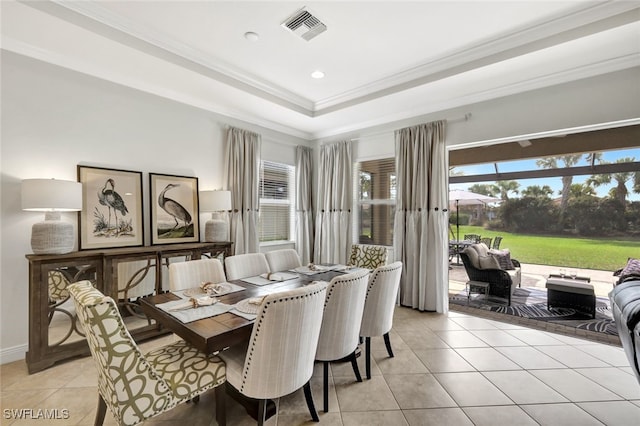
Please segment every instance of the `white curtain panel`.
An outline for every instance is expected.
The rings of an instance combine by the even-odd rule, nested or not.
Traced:
[[[226,161],[226,189],[231,191],[232,199],[232,208],[230,228],[231,241],[234,241],[234,254],[254,253],[259,251],[258,221],[259,215],[259,177],[261,142],[261,135],[252,132],[236,128],[230,127],[227,132]]]
[[[314,235],[313,230],[313,212],[312,189],[312,151],[309,147],[299,146],[296,149],[296,207],[296,248],[303,265],[308,264],[313,258]]]
[[[394,246],[396,259],[402,261],[404,266],[400,286],[400,303],[424,311],[433,311],[444,313],[448,311],[448,243],[447,239],[448,225],[448,160],[445,145],[445,120],[397,130],[395,134],[397,186],[397,196],[394,233]]]
[[[351,144],[348,140],[322,146],[320,152],[320,161],[318,173],[318,197],[315,228],[314,258],[316,263],[335,263],[346,264],[351,248],[352,171]]]

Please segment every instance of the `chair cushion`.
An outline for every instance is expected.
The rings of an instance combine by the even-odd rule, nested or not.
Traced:
[[[188,399],[209,389],[224,383],[226,375],[225,363],[218,356],[208,356],[181,340],[175,343],[148,352],[145,356],[150,365],[155,369],[170,386],[176,398],[181,399]]]
[[[500,269],[507,270],[514,270],[515,268],[511,260],[510,249],[495,250],[497,249],[492,249],[488,252],[497,260]]]
[[[633,258],[629,258],[626,265],[619,274],[620,278],[620,282],[623,282],[626,278],[631,276],[640,277],[640,259]]]
[[[502,269],[497,259],[497,258],[492,255],[489,255],[485,256],[478,256],[478,259],[479,269]]]

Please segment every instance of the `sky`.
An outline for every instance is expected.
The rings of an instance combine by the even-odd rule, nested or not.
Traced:
[[[559,197],[562,186],[561,177],[555,177],[551,178],[528,179],[518,180],[521,190],[529,186],[537,185],[542,186],[547,185],[553,189],[553,197]],[[518,160],[498,163],[499,172],[509,172],[541,169],[536,164],[536,159],[528,159],[526,160]],[[624,158],[628,157],[636,159],[633,161],[640,161],[640,148],[610,151],[604,151],[602,157],[603,161],[611,163],[615,162],[619,158]],[[456,167],[456,170],[464,172],[463,174],[468,176],[472,175],[481,174],[495,173],[495,169],[493,163],[475,165],[460,167]],[[612,184],[605,185],[595,188],[598,196],[603,197],[607,195],[610,189],[616,185],[616,182],[612,180]],[[633,201],[640,201],[640,194],[632,192],[633,180],[627,181],[627,188],[630,192],[626,200]],[[460,184],[451,184],[449,189],[461,189],[466,190],[476,183],[464,183]],[[585,176],[573,176],[573,183],[584,183],[591,175]],[[588,166],[587,160],[583,158],[574,166]],[[560,160],[559,167],[563,164]]]

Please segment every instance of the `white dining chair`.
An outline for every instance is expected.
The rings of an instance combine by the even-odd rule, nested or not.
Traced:
[[[198,259],[184,262],[171,263],[169,266],[169,286],[171,291],[177,291],[197,287],[203,282],[219,283],[227,281],[222,263],[217,259]]]
[[[394,313],[402,270],[402,262],[398,261],[388,265],[376,268],[370,275],[367,290],[362,320],[360,328],[360,336],[365,338],[365,353],[366,373],[367,379],[371,379],[371,337],[378,336],[383,336],[387,351],[390,357],[394,357],[390,342],[389,333],[392,327]]]
[[[350,360],[358,383],[362,381],[358,367],[356,355],[356,349],[358,345],[360,328],[364,307],[369,271],[362,269],[355,272],[334,277],[330,282],[328,286],[322,323],[316,356],[316,360],[323,363],[323,389],[324,411],[328,412],[329,407],[328,398],[328,369],[331,361]]]
[[[271,272],[276,272],[287,271],[301,266],[301,261],[296,249],[282,249],[273,251],[267,252],[265,254]]]
[[[265,256],[263,253],[250,253],[231,256],[225,258],[226,275],[228,280],[234,280],[261,275],[261,274],[271,272]]]
[[[202,353],[182,340],[143,354],[125,326],[115,301],[94,288],[90,281],[80,281],[68,287],[76,309],[78,319],[85,332],[88,345],[98,373],[98,405],[94,425],[102,425],[108,408],[119,425],[134,426],[173,408],[181,403],[189,401],[197,402],[199,395],[211,389],[216,388],[216,418],[220,426],[225,424],[224,412],[218,411],[224,400],[225,364],[219,357]]]
[[[261,302],[248,344],[232,346],[218,355],[226,362],[228,384],[245,396],[259,400],[258,417],[258,424],[262,425],[265,420],[267,399],[278,398],[303,388],[309,411],[314,421],[320,421],[313,402],[310,384],[323,314],[327,283],[319,282],[302,287],[268,295]]]

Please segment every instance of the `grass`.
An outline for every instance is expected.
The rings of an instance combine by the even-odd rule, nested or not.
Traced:
[[[478,234],[484,237],[502,236],[503,238],[500,248],[510,248],[511,256],[523,263],[614,271],[625,266],[629,257],[640,258],[640,241],[609,238],[579,238],[560,236],[552,236],[517,234],[488,230],[478,226],[460,226],[460,240],[466,234]],[[456,233],[456,226],[452,225],[453,232]]]

